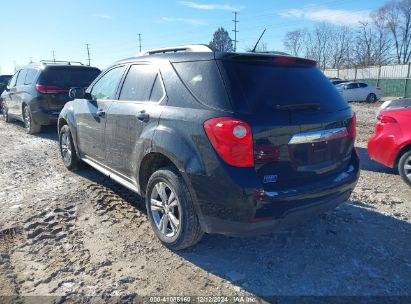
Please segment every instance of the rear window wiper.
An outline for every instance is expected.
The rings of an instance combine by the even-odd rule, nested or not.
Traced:
[[[305,103],[303,104],[298,104],[280,105],[278,104],[273,106],[272,108],[274,111],[278,111],[297,110],[312,110],[310,109],[319,110],[320,108],[320,104],[318,103]]]

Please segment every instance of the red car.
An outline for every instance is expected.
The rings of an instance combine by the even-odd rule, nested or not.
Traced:
[[[393,168],[397,168],[401,176],[407,184],[411,186],[411,104],[410,100],[402,99],[404,100],[398,100],[382,109],[379,114],[378,119],[374,133],[368,141],[368,151],[370,158],[386,166]]]

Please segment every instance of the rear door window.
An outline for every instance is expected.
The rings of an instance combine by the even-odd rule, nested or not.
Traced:
[[[43,71],[40,76],[38,80],[39,84],[46,85],[55,86],[59,88],[84,87],[88,87],[100,73],[100,70],[96,68],[92,68],[84,66],[47,66]]]
[[[368,85],[364,83],[361,83],[359,84],[360,88],[364,88],[368,87]]]
[[[151,65],[142,64],[140,65],[132,65],[129,70],[126,77],[122,87],[119,99],[129,101],[138,101],[142,102],[149,101],[158,102],[164,95],[159,74],[157,69]]]
[[[24,70],[21,70],[19,74],[17,79],[16,86],[24,85],[25,78],[27,73],[27,69],[22,69]]]
[[[35,79],[37,75],[38,71],[35,69],[28,69],[27,72],[24,83],[26,85],[33,84],[35,81]]]
[[[9,85],[10,88],[14,87],[16,85],[16,81],[20,71],[19,71],[17,72],[16,72],[10,80]]]
[[[321,110],[326,111],[334,111],[347,108],[348,104],[344,100],[332,84],[317,67],[296,65],[282,65],[276,64],[264,57],[264,61],[226,60],[221,61],[222,67],[225,72],[224,76],[230,88],[231,100],[236,104],[236,108],[245,111],[257,112],[268,111],[279,106],[285,106],[299,104],[319,104]]]

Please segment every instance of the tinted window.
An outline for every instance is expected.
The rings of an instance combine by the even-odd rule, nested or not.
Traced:
[[[27,85],[28,84],[33,84],[35,80],[37,74],[37,70],[33,69],[28,69],[27,72],[25,79],[25,82],[23,82]]]
[[[24,85],[25,78],[27,73],[27,69],[22,69],[24,70],[21,70],[19,74],[17,79],[16,86],[23,85]]]
[[[199,101],[210,106],[223,109],[230,109],[230,105],[226,91],[219,71],[216,63],[213,59],[212,61],[203,61],[189,62],[173,63],[173,65],[186,86]]]
[[[19,73],[19,71],[15,73],[11,79],[9,85],[10,87],[14,87],[16,83],[17,78]]]
[[[138,101],[159,101],[163,95],[161,84],[158,73],[157,69],[150,65],[132,65],[127,75],[122,88],[120,95],[120,100]]]
[[[91,93],[94,99],[114,99],[117,89],[119,83],[122,77],[125,67],[124,65],[120,67],[116,67],[110,70],[101,77],[94,85],[91,91]]]
[[[361,83],[358,85],[362,88],[364,88],[368,86],[368,85],[364,83]]]
[[[357,85],[352,83],[351,84],[347,84],[346,87],[348,89],[353,89],[357,88]]]
[[[54,67],[49,66],[42,72],[39,78],[38,82],[39,84],[56,86],[60,88],[81,87],[88,87],[100,73],[100,69],[78,66],[52,66]]]
[[[0,78],[0,83],[3,84],[8,84],[9,80],[13,77],[10,75],[1,75]]]
[[[286,105],[310,103],[319,103],[321,110],[330,111],[348,108],[347,104],[332,84],[318,68],[305,66],[288,66],[275,64],[269,61],[259,62],[251,61],[245,61],[223,60],[222,64],[225,70],[233,101],[238,109],[245,111],[268,111],[273,109],[277,105],[281,106]]]
[[[150,97],[150,101],[157,102],[164,96],[164,93],[162,85],[159,74],[157,74],[152,91]]]

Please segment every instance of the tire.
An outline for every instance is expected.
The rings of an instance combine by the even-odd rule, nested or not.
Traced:
[[[166,167],[160,169],[152,174],[148,182],[146,194],[146,204],[148,217],[152,227],[156,235],[165,246],[173,250],[181,250],[192,246],[201,240],[203,233],[188,190],[181,176],[174,167]],[[172,198],[174,193],[174,199]]]
[[[41,125],[40,125],[33,120],[32,114],[29,106],[25,105],[23,109],[23,120],[26,131],[29,134],[35,134],[40,132],[41,130]]]
[[[409,152],[404,153],[400,159],[398,165],[398,170],[403,180],[410,186],[411,186],[411,151],[407,151]]]
[[[3,103],[2,116],[3,118],[6,123],[9,123],[13,121],[8,114],[8,110],[4,105]]]
[[[366,101],[369,103],[375,103],[377,100],[377,96],[373,93],[371,93],[367,96]]]
[[[60,130],[59,135],[59,146],[60,152],[63,162],[67,169],[74,171],[80,168],[81,166],[81,161],[78,157],[75,149],[73,140],[70,129],[68,125],[64,125]]]

